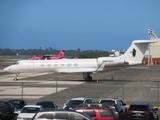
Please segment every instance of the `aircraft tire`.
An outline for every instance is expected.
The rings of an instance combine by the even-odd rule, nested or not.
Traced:
[[[90,81],[92,81],[92,77],[90,75],[89,80]]]
[[[87,77],[88,81],[92,81],[92,77],[90,76]]]
[[[92,81],[92,77],[91,76],[87,76],[89,77],[85,78],[85,81]]]
[[[16,78],[14,78],[14,81],[18,81],[18,79]]]

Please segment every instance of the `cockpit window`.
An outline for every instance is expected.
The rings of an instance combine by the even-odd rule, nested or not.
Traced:
[[[16,62],[11,65],[18,65],[19,63],[20,62]]]

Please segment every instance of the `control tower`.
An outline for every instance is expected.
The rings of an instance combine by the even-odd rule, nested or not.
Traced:
[[[149,29],[148,30],[149,39],[152,40],[158,39],[158,38],[153,29],[151,28]]]

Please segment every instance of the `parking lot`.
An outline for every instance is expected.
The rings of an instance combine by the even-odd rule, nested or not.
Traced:
[[[0,63],[0,100],[15,98],[22,98],[26,100],[28,104],[34,104],[39,101],[44,100],[52,100],[56,102],[59,108],[62,108],[63,104],[69,99],[75,97],[83,97],[85,96],[93,98],[94,101],[97,101],[105,97],[114,97],[122,99],[125,103],[129,104],[135,101],[145,101],[153,103],[153,105],[158,106],[160,105],[159,94],[160,73],[159,75],[160,67],[159,65],[148,66],[142,65],[114,71],[100,73],[92,74],[94,80],[91,82],[85,82],[83,79],[82,74],[68,74],[46,73],[41,73],[36,74],[34,73],[30,73],[20,74],[17,81],[13,80],[15,74],[6,73],[2,71],[3,68],[13,63],[15,61],[4,61]]]

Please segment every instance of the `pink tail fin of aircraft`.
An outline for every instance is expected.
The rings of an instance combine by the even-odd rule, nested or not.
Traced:
[[[64,56],[66,50],[65,49],[61,49],[61,50],[58,54],[51,56],[46,56],[48,55],[42,56],[34,56],[29,59],[31,60],[50,60],[57,59],[61,59],[65,58],[65,54]]]
[[[64,49],[62,49],[59,53],[53,56],[49,57],[50,60],[55,59],[61,59],[65,58],[65,54],[64,56],[66,50]]]

